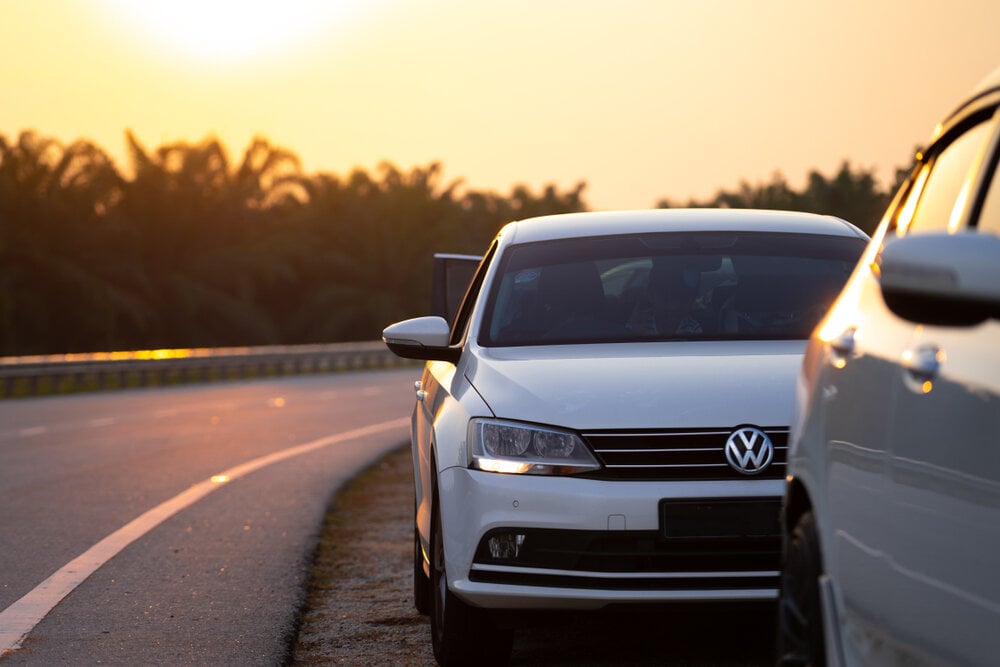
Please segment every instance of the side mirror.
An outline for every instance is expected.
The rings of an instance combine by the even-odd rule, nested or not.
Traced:
[[[383,330],[383,341],[392,352],[401,358],[424,360],[438,360],[457,363],[461,353],[461,348],[449,346],[450,327],[444,318],[437,316],[427,316],[407,320],[393,324]]]
[[[877,260],[883,297],[888,307],[900,317],[918,323],[948,326],[971,326],[991,318],[1000,320],[1000,238],[988,233],[971,233],[953,234],[917,234],[885,243]]]

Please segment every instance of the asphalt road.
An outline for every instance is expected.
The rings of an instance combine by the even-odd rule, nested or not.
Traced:
[[[317,533],[331,494],[345,481],[382,454],[406,442],[416,369],[404,369],[135,391],[0,401],[0,652],[8,648],[3,664],[281,664],[294,640],[294,621]]]

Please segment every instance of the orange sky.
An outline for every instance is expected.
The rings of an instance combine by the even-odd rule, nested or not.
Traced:
[[[347,173],[354,165],[373,170],[384,159],[404,169],[442,161],[447,179],[463,178],[469,187],[507,192],[513,184],[573,186],[579,179],[589,182],[586,197],[592,208],[643,208],[665,197],[679,203],[737,186],[742,179],[758,184],[779,170],[798,188],[811,168],[830,175],[846,159],[888,181],[945,112],[1000,63],[1000,1],[773,0],[357,0],[297,1],[153,0],[0,0],[0,133],[11,139],[28,127],[61,140],[92,139],[124,164],[124,131],[130,127],[149,149],[168,142],[219,136],[235,160],[256,134],[299,155],[307,172]]]

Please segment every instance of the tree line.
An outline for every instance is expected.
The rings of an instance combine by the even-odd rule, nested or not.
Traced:
[[[519,184],[505,194],[464,188],[460,180],[446,182],[439,162],[404,171],[386,161],[373,171],[357,168],[345,176],[304,173],[296,154],[256,137],[235,161],[217,139],[172,143],[150,150],[127,133],[127,169],[123,170],[100,147],[85,139],[66,144],[27,130],[11,141],[0,133],[0,355],[178,347],[210,347],[371,340],[391,321],[427,312],[433,252],[481,253],[500,226],[511,220],[538,215],[587,210],[584,181],[565,188],[550,183],[537,191]],[[688,205],[802,210],[838,215],[871,232],[895,188],[881,189],[871,170],[855,169],[845,162],[832,178],[812,172],[804,189],[796,192],[779,173],[768,183],[740,187]],[[657,206],[676,205],[664,198]]]

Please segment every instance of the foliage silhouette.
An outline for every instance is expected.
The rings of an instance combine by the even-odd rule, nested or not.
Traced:
[[[770,182],[753,186],[746,182],[741,182],[736,191],[721,190],[711,199],[702,202],[690,200],[685,206],[699,208],[710,207],[797,210],[840,217],[851,222],[870,234],[874,231],[892,196],[906,178],[909,171],[897,168],[894,183],[886,190],[880,189],[872,170],[852,170],[849,163],[845,161],[835,175],[828,179],[815,170],[808,174],[806,187],[798,192],[792,189],[781,172],[773,174]],[[673,208],[674,204],[665,198],[658,203],[659,208]]]
[[[565,190],[549,183],[538,193],[518,184],[507,194],[465,189],[460,180],[446,182],[439,162],[405,171],[384,162],[372,173],[358,168],[344,177],[326,173],[304,174],[294,153],[256,137],[234,164],[221,142],[211,137],[197,143],[178,142],[149,150],[127,132],[128,168],[121,172],[102,149],[83,139],[67,145],[27,130],[12,142],[0,133],[0,355],[12,355],[168,347],[234,346],[376,339],[384,324],[427,312],[432,254],[438,251],[480,253],[503,223],[523,217],[586,210],[585,181]],[[880,189],[871,172],[844,165],[832,179],[813,171],[803,192],[794,191],[779,174],[769,184],[719,192],[713,200],[688,205],[796,209],[835,214],[871,230],[891,193]]]

